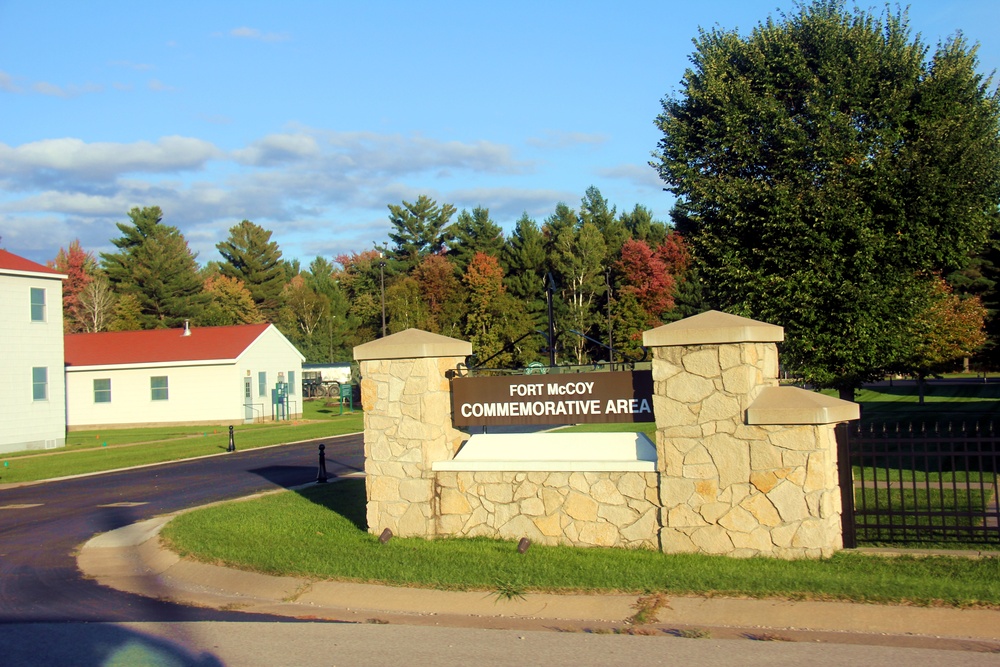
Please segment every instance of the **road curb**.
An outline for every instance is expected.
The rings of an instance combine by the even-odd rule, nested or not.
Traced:
[[[91,538],[79,551],[78,564],[84,575],[106,586],[141,595],[210,608],[273,614],[293,618],[356,622],[396,622],[470,627],[541,628],[581,631],[619,631],[645,634],[632,620],[641,603],[637,595],[526,594],[508,599],[485,591],[446,591],[270,576],[186,560],[163,547],[158,534],[174,514],[137,523]],[[975,650],[1000,650],[1000,610],[916,607],[838,602],[679,596],[662,596],[644,603],[653,610],[655,619],[641,627],[678,628],[722,628],[774,638],[775,633],[832,633],[848,643],[857,643],[862,635],[874,643],[886,643],[888,637],[916,639],[987,642]]]

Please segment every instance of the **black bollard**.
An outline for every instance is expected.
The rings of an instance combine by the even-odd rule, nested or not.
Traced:
[[[318,483],[326,483],[328,475],[327,476],[325,457],[325,444],[320,444],[318,457],[319,463],[318,473],[316,481]]]
[[[226,452],[235,452],[236,450],[234,438],[234,427],[229,425],[229,441],[228,446]]]

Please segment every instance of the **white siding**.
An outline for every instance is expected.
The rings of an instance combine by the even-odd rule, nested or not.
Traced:
[[[301,378],[301,354],[272,326],[265,330],[238,360],[207,365],[179,364],[134,365],[126,367],[67,369],[67,420],[70,427],[76,429],[93,427],[175,423],[240,423],[244,421],[243,378],[248,370],[252,375],[253,401],[256,405],[255,417],[270,419],[272,412],[269,392],[265,399],[257,398],[257,372],[267,371],[269,390],[274,387],[280,370],[287,379],[289,371],[295,371],[297,380]],[[94,403],[93,379],[111,379],[111,401],[107,403]],[[168,400],[152,400],[150,377],[168,377]],[[296,390],[289,412],[301,414],[300,390]],[[191,336],[198,336],[198,328],[193,328]]]
[[[66,433],[63,324],[62,311],[62,282],[60,278],[0,273],[0,409],[0,453],[32,449],[54,448],[64,445]],[[46,368],[48,377],[47,399],[39,401],[33,399],[32,384],[32,368]],[[45,289],[45,316],[42,322],[31,322],[31,288]]]
[[[243,405],[243,378],[250,372],[255,415],[262,411],[266,419],[270,419],[272,414],[270,391],[277,384],[279,372],[283,374],[284,381],[289,382],[289,372],[294,372],[296,385],[289,397],[289,410],[293,418],[301,415],[302,409],[301,382],[303,357],[285,337],[271,325],[238,360],[239,372],[237,378],[240,402],[239,407],[242,415]],[[264,371],[267,375],[267,396],[258,397],[258,373]]]

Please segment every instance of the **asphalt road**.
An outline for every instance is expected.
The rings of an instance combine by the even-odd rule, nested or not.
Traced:
[[[83,621],[87,622],[158,621],[242,621],[263,619],[248,614],[185,607],[107,589],[81,577],[73,552],[94,535],[161,514],[269,490],[299,486],[317,480],[319,443],[324,443],[328,473],[332,475],[363,469],[363,442],[360,434],[241,452],[188,461],[7,489],[0,487],[0,623]]]

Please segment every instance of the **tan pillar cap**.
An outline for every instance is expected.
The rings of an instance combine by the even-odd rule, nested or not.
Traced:
[[[795,387],[765,387],[747,410],[747,424],[754,425],[829,424],[855,420],[860,418],[860,406],[856,403]]]
[[[417,329],[413,328],[354,347],[354,359],[358,361],[415,358],[466,357],[472,354],[472,345],[468,342]]]
[[[643,332],[643,345],[649,347],[752,342],[781,342],[784,338],[782,327],[718,311],[712,310]]]

